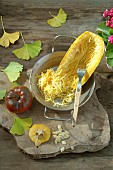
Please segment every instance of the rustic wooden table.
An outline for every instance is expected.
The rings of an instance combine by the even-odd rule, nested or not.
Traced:
[[[37,60],[39,58],[50,52],[51,52],[51,48],[52,40],[56,35],[61,34],[65,34],[73,36],[76,36],[87,30],[94,32],[98,23],[102,20],[102,14],[104,10],[113,7],[113,0],[65,0],[53,0],[55,1],[47,0],[41,0],[43,1],[35,0],[17,0],[19,1],[11,0],[0,0],[0,15],[4,16],[4,24],[7,31],[8,32],[22,31],[24,35],[26,42],[31,42],[40,39],[43,43],[43,50],[39,56],[29,61],[25,61],[17,59],[11,52],[13,49],[18,48],[22,46],[22,40],[20,39],[16,44],[16,46],[12,45],[7,49],[0,47],[0,66],[6,67],[10,61],[16,61],[24,65],[25,70],[33,67],[34,64]],[[102,87],[97,91],[97,95],[99,100],[106,110],[108,114],[110,122],[111,134],[111,138],[109,146],[100,151],[93,153],[71,154],[67,154],[59,156],[52,158],[40,160],[33,160],[27,155],[23,153],[17,148],[16,143],[12,135],[10,134],[1,127],[0,130],[0,170],[14,170],[27,169],[31,170],[40,169],[55,169],[59,168],[59,170],[68,169],[95,170],[112,170],[113,168],[113,105],[113,74],[109,74],[112,75],[107,77],[111,79],[111,82],[103,79]],[[68,15],[68,21],[59,28],[53,28],[48,25],[46,21],[50,17],[49,12],[50,10],[53,14],[57,14],[58,10],[61,6],[64,9]],[[65,44],[61,41],[57,46],[58,49],[62,45],[65,49]],[[0,26],[0,38],[3,32]]]

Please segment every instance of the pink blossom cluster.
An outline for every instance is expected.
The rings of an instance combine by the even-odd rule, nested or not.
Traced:
[[[113,35],[112,35],[108,38],[108,42],[112,44],[113,44]]]
[[[113,28],[113,8],[109,10],[105,10],[103,14],[103,17],[107,18],[106,25],[106,26],[110,26],[108,27]]]

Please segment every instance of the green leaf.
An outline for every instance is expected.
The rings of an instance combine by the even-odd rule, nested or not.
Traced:
[[[110,52],[112,51],[113,53],[113,44],[108,43],[107,46],[107,51]]]
[[[113,35],[113,29],[111,27],[109,31],[110,35]]]
[[[14,118],[14,122],[12,128],[11,127],[10,133],[16,135],[14,134],[19,135],[23,135],[25,132],[23,126],[21,126],[21,125],[17,118]]]
[[[40,40],[38,41],[37,41],[31,44],[27,44],[25,43],[23,47],[15,50],[11,52],[13,52],[19,59],[30,60],[28,59],[33,58],[37,56],[38,56],[38,55],[42,49],[41,45],[42,47],[42,44]]]
[[[113,58],[107,58],[107,63],[109,66],[113,66]]]
[[[102,32],[98,32],[98,35],[102,37]]]
[[[20,78],[20,72],[22,72],[23,66],[20,64],[16,62],[10,62],[8,66],[6,68],[2,70],[8,77],[10,82],[13,82],[17,80],[18,78],[19,76]]]
[[[110,27],[107,27],[105,22],[101,22],[100,25],[99,23],[96,29],[97,32],[102,32],[108,36],[110,36],[109,29],[110,31]]]
[[[105,54],[107,58],[112,58],[113,60],[113,51],[107,51]]]
[[[11,134],[18,135],[23,135],[25,132],[25,130],[29,130],[32,124],[32,118],[27,118],[21,119],[17,117],[14,117],[14,122],[12,127],[10,131]]]
[[[0,100],[1,100],[5,97],[6,91],[7,90],[0,90]]]
[[[47,20],[47,23],[53,27],[59,27],[64,23],[65,23],[67,18],[67,14],[64,12],[62,8],[60,8],[60,9],[57,16],[54,16],[50,13],[53,17],[52,19]]]
[[[102,37],[106,45],[107,45],[108,41],[108,35],[106,35],[106,34],[102,32]]]

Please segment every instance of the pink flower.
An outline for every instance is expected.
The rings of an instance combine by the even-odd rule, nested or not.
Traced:
[[[113,44],[113,35],[111,35],[108,39],[109,43]]]
[[[110,28],[113,28],[113,22],[111,25],[110,23]]]
[[[109,18],[113,17],[113,8],[109,10],[106,9],[103,14],[103,17],[107,18],[105,17],[111,17]]]
[[[109,10],[111,11],[109,12],[113,13],[113,8]]]
[[[113,17],[110,18],[110,19],[106,21],[106,26],[110,26],[108,27],[113,28]]]
[[[107,17],[109,12],[107,9],[106,9],[103,14],[103,17]]]
[[[106,26],[110,26],[110,21],[108,19],[106,22]]]

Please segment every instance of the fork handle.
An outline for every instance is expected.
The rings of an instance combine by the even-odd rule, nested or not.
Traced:
[[[74,107],[73,114],[72,125],[75,126],[76,124],[76,123],[78,112],[79,105],[81,93],[81,88],[77,88],[75,94]]]

